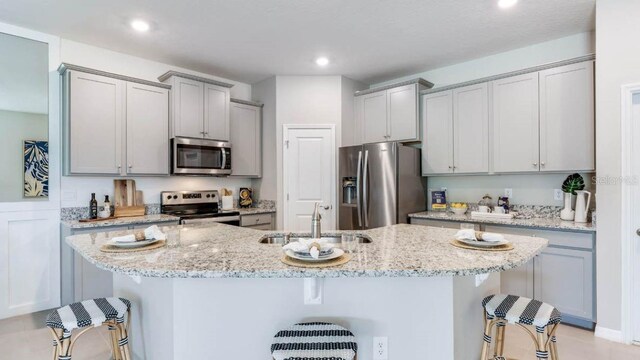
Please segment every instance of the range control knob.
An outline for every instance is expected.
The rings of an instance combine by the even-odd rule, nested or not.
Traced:
[[[207,193],[206,198],[210,198],[211,196],[212,195],[208,194]]]
[[[170,194],[168,197],[167,195],[167,199],[170,200],[172,198]]]
[[[174,200],[178,198],[178,196],[177,195],[173,195],[173,198]]]

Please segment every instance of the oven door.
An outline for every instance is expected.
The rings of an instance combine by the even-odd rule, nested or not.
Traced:
[[[196,224],[217,223],[221,223],[229,225],[240,226],[240,216],[234,215],[236,216],[221,216],[217,217],[195,218],[187,218],[181,219],[180,223],[185,225],[190,224]]]
[[[176,137],[171,140],[172,156],[172,173],[184,175],[227,175],[231,174],[231,143],[212,140],[199,139]]]

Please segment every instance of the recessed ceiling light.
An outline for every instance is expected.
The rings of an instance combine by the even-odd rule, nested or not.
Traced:
[[[498,5],[499,7],[504,9],[509,8],[515,5],[518,1],[519,0],[499,0],[498,3]]]
[[[149,30],[151,28],[150,27],[149,23],[143,20],[137,19],[135,20],[133,20],[130,24],[133,29],[139,32],[145,32]]]
[[[323,67],[328,65],[329,63],[329,59],[326,57],[320,57],[315,60],[315,61],[318,66],[322,66]]]

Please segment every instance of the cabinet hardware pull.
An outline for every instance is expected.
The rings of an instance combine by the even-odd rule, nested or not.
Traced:
[[[540,162],[541,166],[545,166],[545,162],[541,162],[541,164]]]
[[[534,161],[533,166],[537,166],[538,164],[539,163],[535,162]]]

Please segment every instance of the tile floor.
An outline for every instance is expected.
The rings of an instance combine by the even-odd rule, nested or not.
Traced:
[[[42,325],[48,312],[41,312],[29,315],[0,320],[0,350],[0,360],[11,359],[48,360],[52,359],[52,350],[50,332]],[[592,332],[568,326],[561,326],[558,331],[558,346],[560,358],[564,360],[640,360],[640,346],[623,345],[594,337]],[[73,360],[106,360],[111,358],[109,335],[107,329],[103,327],[87,332],[76,345],[73,355]],[[535,359],[535,353],[532,341],[522,330],[509,325],[506,335],[505,355],[510,359]]]

